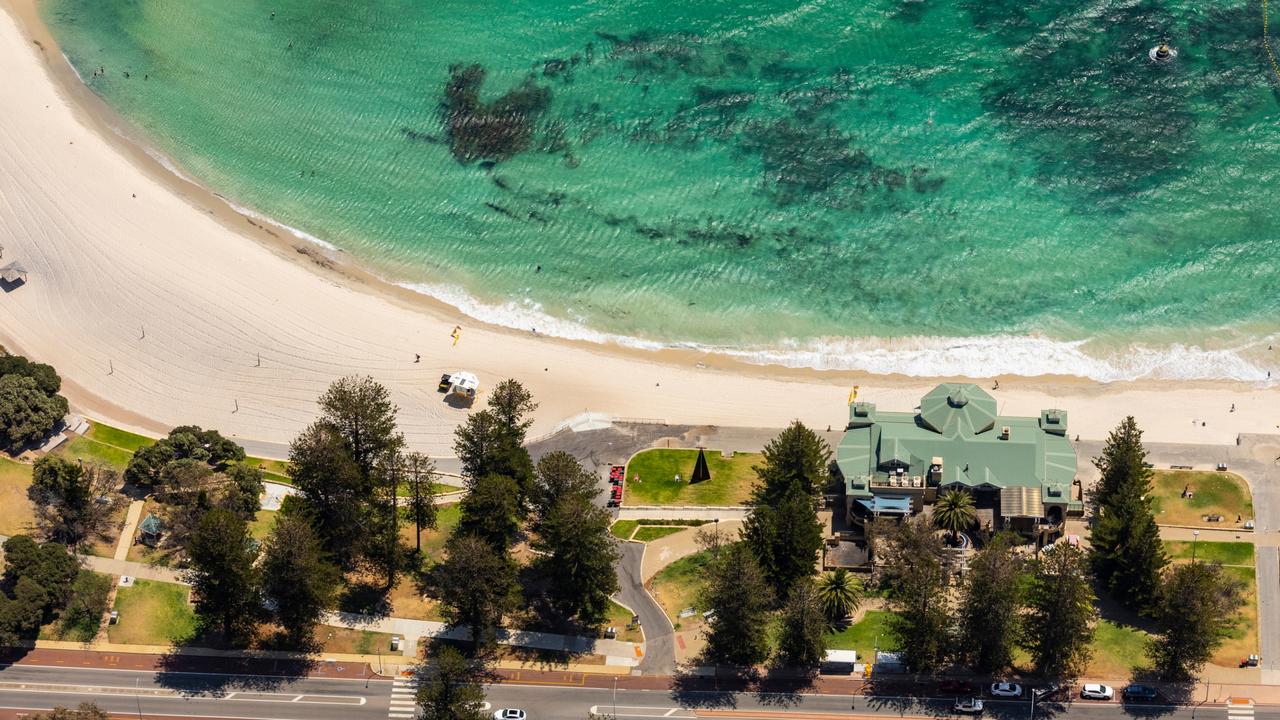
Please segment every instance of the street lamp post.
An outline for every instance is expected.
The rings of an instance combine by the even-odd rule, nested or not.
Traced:
[[[1194,563],[1196,559],[1196,547],[1200,530],[1193,530],[1193,549],[1192,562]]]
[[[613,695],[612,699],[613,705],[613,716],[614,720],[617,718],[616,705],[617,676],[615,675],[613,678]]]

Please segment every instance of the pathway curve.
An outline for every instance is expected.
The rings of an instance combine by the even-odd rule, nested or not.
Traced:
[[[643,657],[637,667],[642,674],[670,675],[674,673],[676,668],[673,627],[663,610],[644,587],[643,568],[646,545],[634,542],[621,542],[617,571],[620,589],[614,597],[619,602],[628,607],[638,616],[645,640]]]

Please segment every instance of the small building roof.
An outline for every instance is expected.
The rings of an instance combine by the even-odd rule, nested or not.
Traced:
[[[139,529],[146,534],[159,534],[163,529],[163,523],[160,518],[149,512],[148,515],[139,523]]]
[[[27,271],[23,265],[18,261],[14,261],[0,268],[0,278],[7,282],[14,282],[20,280],[25,282],[27,278]]]

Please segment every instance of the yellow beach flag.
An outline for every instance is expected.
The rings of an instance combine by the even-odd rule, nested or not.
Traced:
[[[856,400],[858,392],[860,386],[853,386],[850,391],[848,400],[848,404],[852,404]]]
[[[452,341],[453,339],[452,346],[456,347],[457,344],[460,339],[461,330],[461,326],[456,326],[451,333]]]

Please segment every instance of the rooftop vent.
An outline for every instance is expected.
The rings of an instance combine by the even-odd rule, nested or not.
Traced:
[[[1011,435],[1011,428],[1008,426],[1001,426],[1000,439],[1004,440],[1008,440]]]

